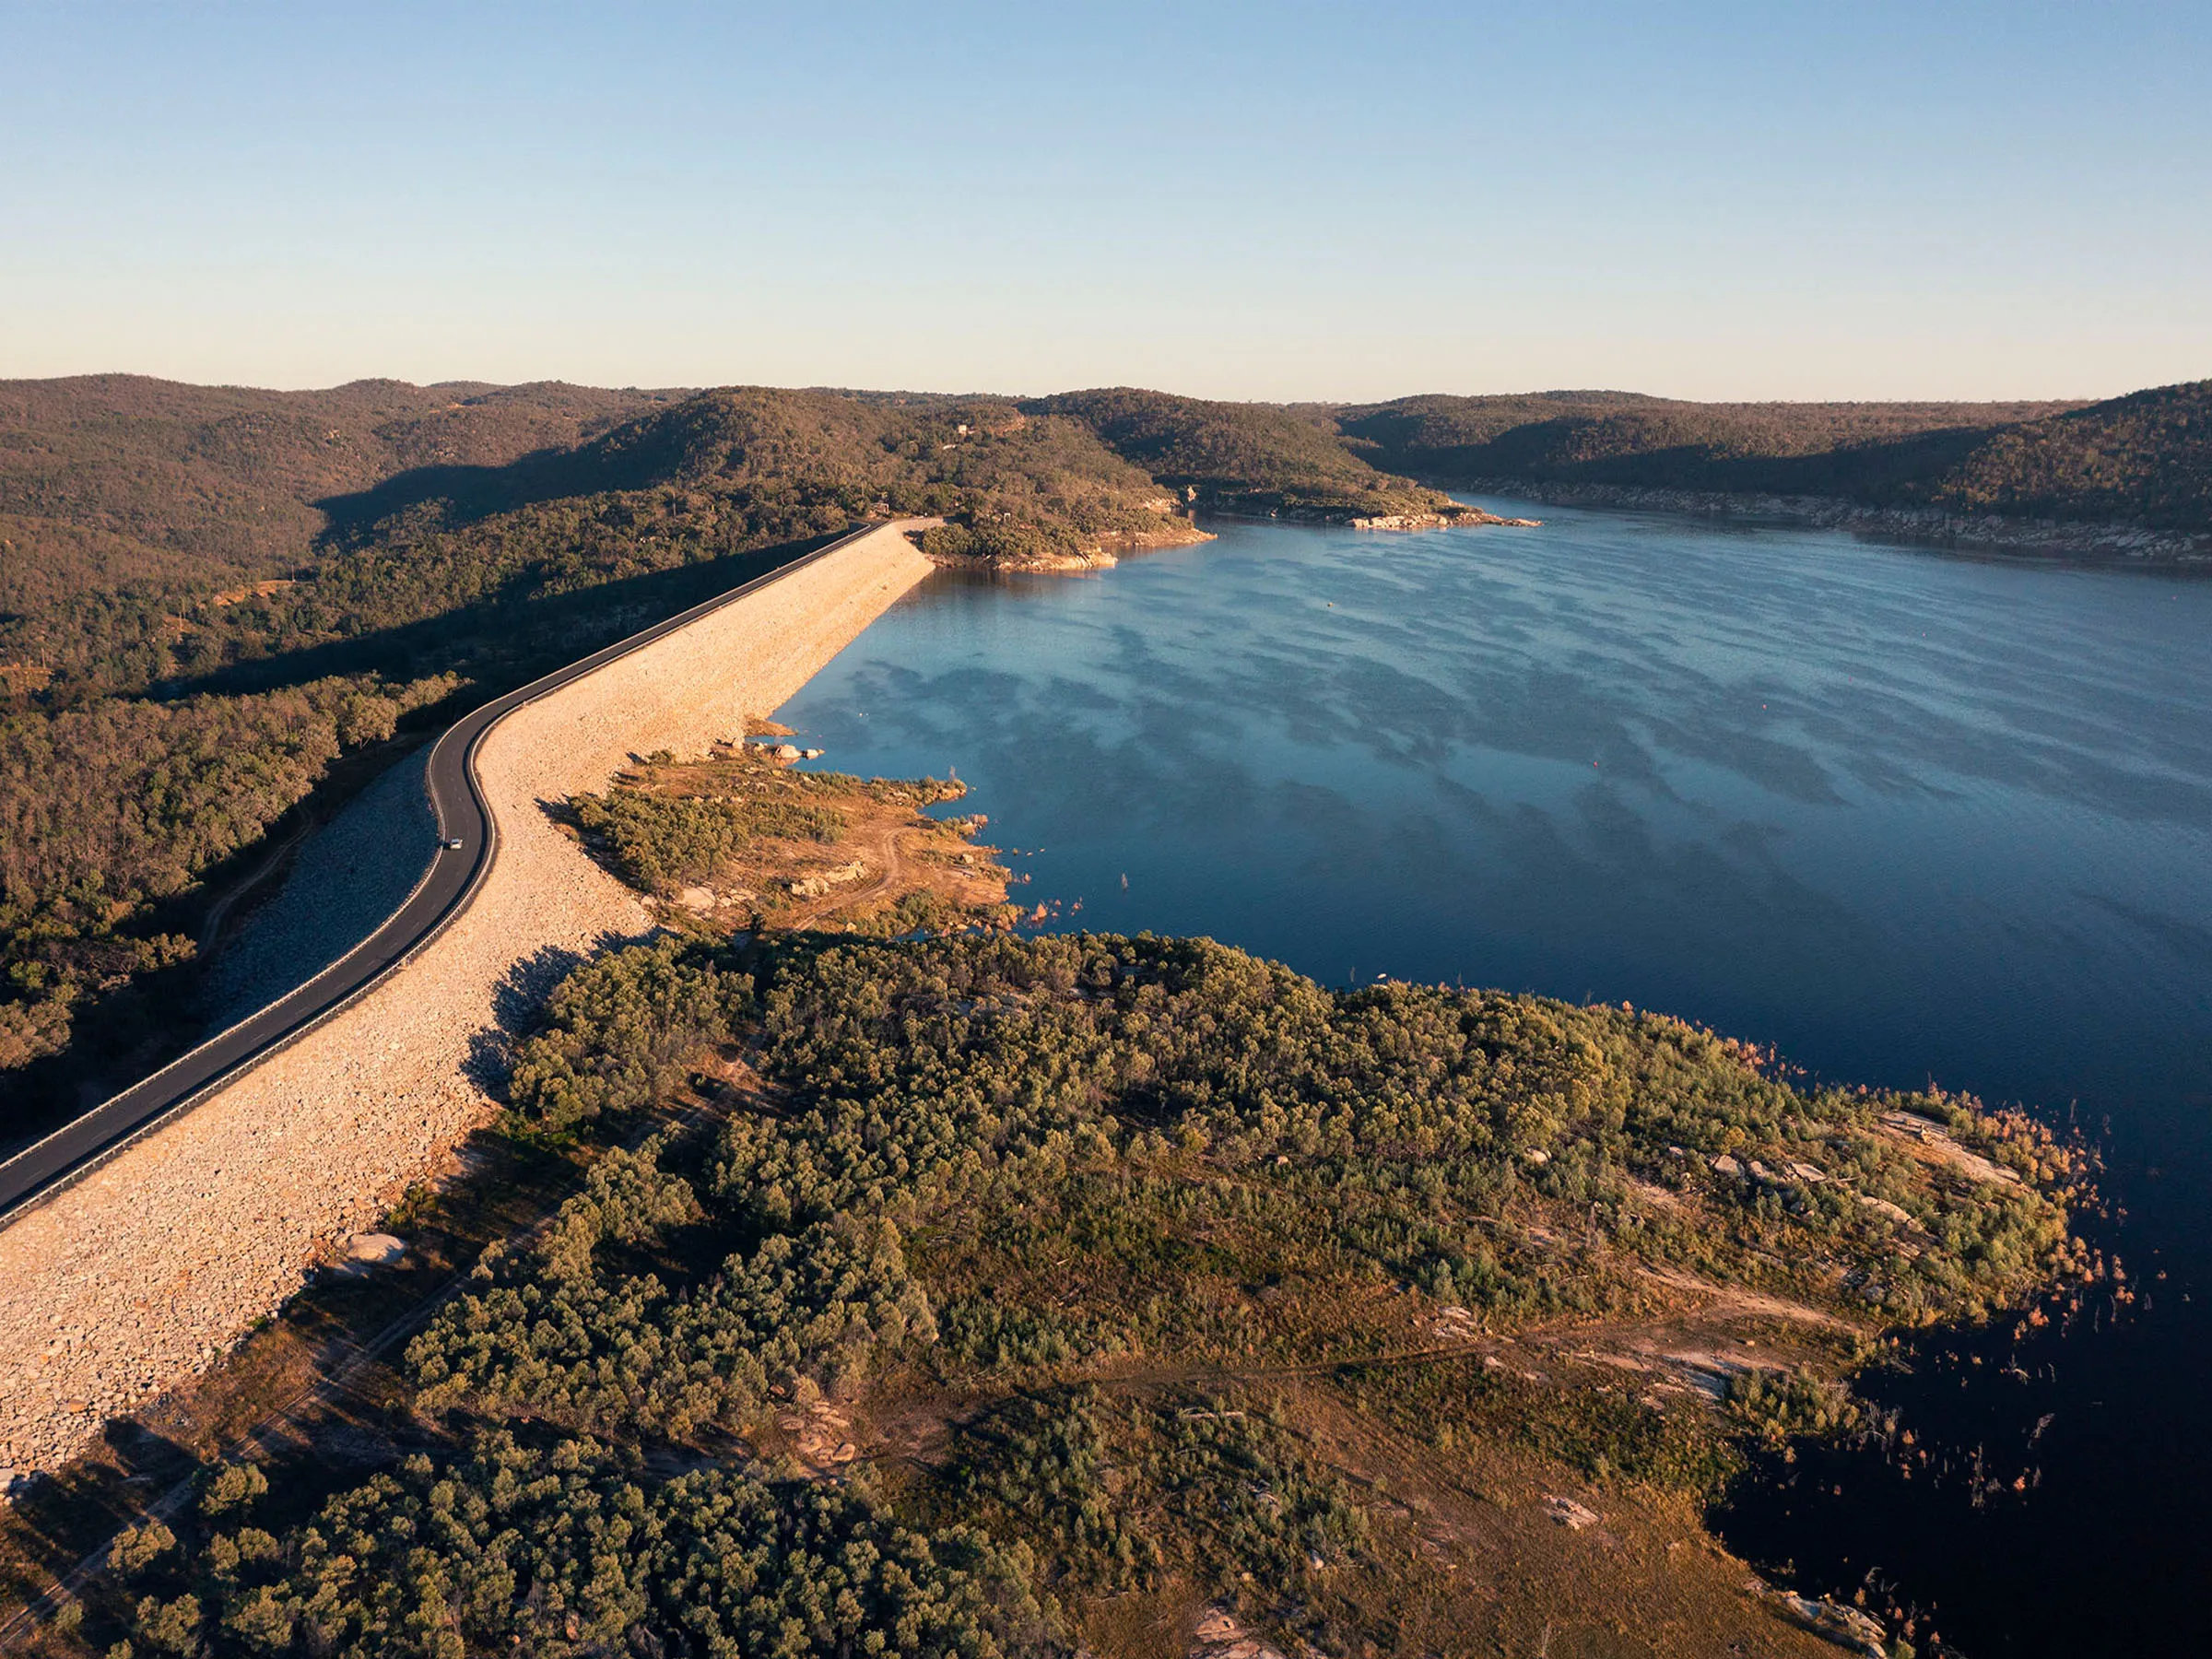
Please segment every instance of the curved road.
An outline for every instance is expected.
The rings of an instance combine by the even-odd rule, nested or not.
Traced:
[[[22,1206],[58,1188],[156,1123],[187,1108],[264,1057],[289,1044],[368,991],[428,945],[465,910],[491,869],[498,852],[497,827],[476,774],[476,757],[486,736],[507,714],[886,525],[877,524],[853,530],[755,579],[487,703],[458,721],[436,740],[426,772],[441,844],[425,876],[400,909],[352,950],[293,991],[0,1164],[0,1225]],[[457,851],[441,844],[455,838],[463,843]]]

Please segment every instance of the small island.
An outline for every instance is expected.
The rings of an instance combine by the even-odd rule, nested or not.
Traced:
[[[1490,526],[1530,528],[1541,527],[1541,520],[1497,515],[1481,509],[1457,504],[1428,512],[1391,513],[1351,518],[1345,522],[1354,530],[1408,531],[1440,528]]]

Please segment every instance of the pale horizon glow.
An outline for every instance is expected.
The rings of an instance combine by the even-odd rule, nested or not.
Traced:
[[[294,389],[368,378],[671,387],[744,383],[1030,394],[1124,382],[1218,397],[1326,401],[1583,386],[1712,399],[2084,399],[2212,375],[2212,12],[2200,4],[1526,5],[978,6],[169,6],[0,0],[0,378],[123,372]]]

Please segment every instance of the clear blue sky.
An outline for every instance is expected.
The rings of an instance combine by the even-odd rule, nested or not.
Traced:
[[[1220,396],[1285,398],[1609,385],[1699,397],[2086,396],[2212,374],[2212,4],[1713,3],[1658,5],[118,5],[0,0],[0,377],[122,371],[297,387],[371,375],[641,384],[766,383],[1031,391],[1128,382]]]

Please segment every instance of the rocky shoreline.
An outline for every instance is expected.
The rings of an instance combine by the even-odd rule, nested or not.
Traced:
[[[1492,526],[1508,527],[1541,527],[1542,520],[1500,516],[1470,505],[1460,504],[1449,510],[1420,512],[1360,515],[1345,509],[1295,508],[1268,509],[1218,507],[1207,509],[1213,516],[1229,519],[1300,524],[1309,526],[1388,532],[1406,532],[1443,528]]]
[[[1868,506],[1834,498],[1704,491],[1592,484],[1561,484],[1524,478],[1482,478],[1454,488],[1559,504],[1649,511],[1846,530],[1855,535],[1964,552],[2129,566],[2212,566],[2212,536],[2152,529],[2139,524],[2100,524],[1953,512],[1936,508]]]
[[[1146,532],[1116,532],[1100,535],[1096,546],[1079,553],[1038,555],[1018,559],[979,559],[964,555],[944,556],[924,554],[940,568],[1016,572],[1079,574],[1114,567],[1118,555],[1200,543],[1218,538],[1184,521],[1172,528]]]
[[[1406,531],[1472,526],[1541,527],[1542,520],[1516,517],[1502,517],[1479,509],[1467,508],[1458,512],[1378,515],[1337,521],[1353,529],[1377,531]]]
[[[931,557],[939,567],[998,571],[1080,574],[1113,567],[1120,554],[1194,544],[1218,538],[1212,534],[1185,522],[1171,529],[1142,533],[1113,533],[1101,536],[1097,547],[1078,554],[1049,554],[1019,559],[980,560],[971,557]],[[1359,516],[1335,511],[1285,509],[1263,512],[1213,508],[1216,516],[1379,532],[1405,532],[1471,526],[1539,527],[1541,520],[1500,516],[1472,506],[1449,511]]]

